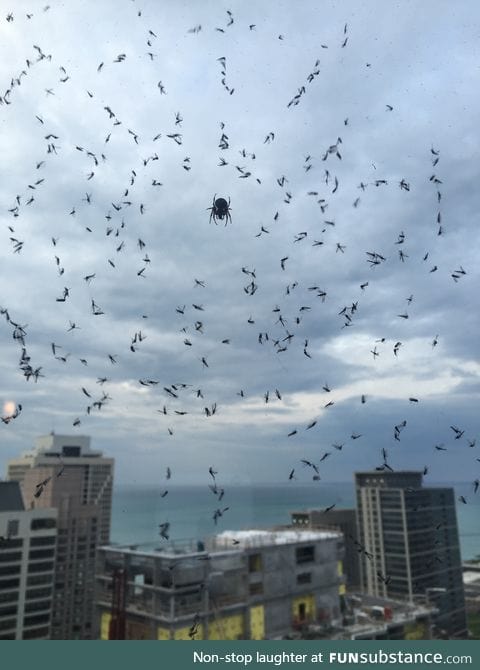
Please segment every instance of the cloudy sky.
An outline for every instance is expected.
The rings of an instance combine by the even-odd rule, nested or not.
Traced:
[[[117,482],[156,483],[168,464],[179,482],[205,482],[213,465],[225,482],[287,482],[292,468],[297,481],[311,481],[314,472],[299,459],[317,464],[323,481],[350,481],[355,470],[380,467],[385,460],[392,469],[429,467],[430,481],[473,481],[480,471],[479,433],[478,190],[479,10],[476,2],[228,2],[40,2],[5,4],[0,19],[1,291],[0,342],[1,466],[47,432],[90,434],[94,446],[115,457]],[[231,201],[231,223],[208,221],[214,195]]]

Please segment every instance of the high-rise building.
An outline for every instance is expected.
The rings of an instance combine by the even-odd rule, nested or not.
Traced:
[[[49,639],[52,609],[56,537],[57,509],[43,509],[25,510],[19,484],[15,482],[0,482],[0,640],[14,640]]]
[[[422,472],[410,471],[374,471],[356,473],[357,515],[361,562],[361,583],[364,591],[375,596],[401,598],[411,601],[420,596],[427,602],[439,609],[434,621],[438,635],[461,638],[467,636],[467,630],[461,562],[454,492],[452,488],[422,487]]]
[[[10,461],[8,467],[8,479],[20,482],[24,500],[33,508],[54,507],[58,509],[58,531],[51,639],[91,639],[93,627],[95,561],[97,547],[109,542],[114,459],[103,457],[102,452],[90,449],[90,437],[84,436],[57,435],[53,433],[36,439],[36,448],[19,458]]]

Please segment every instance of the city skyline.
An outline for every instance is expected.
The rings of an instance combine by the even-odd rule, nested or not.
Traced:
[[[291,630],[327,636],[326,623],[333,624],[333,636],[382,640],[388,628],[364,624],[370,601],[372,621],[377,620],[380,609],[386,622],[391,622],[394,639],[399,639],[398,622],[403,620],[405,639],[427,639],[448,634],[449,639],[467,636],[463,596],[454,489],[422,487],[422,471],[356,471],[358,532],[351,527],[355,510],[315,510],[292,513],[292,526],[280,525],[261,529],[254,525],[248,530],[219,530],[213,535],[197,535],[189,541],[170,538],[170,522],[160,524],[161,534],[157,547],[117,542],[109,545],[113,461],[91,447],[87,436],[50,435],[37,438],[36,448],[9,463],[8,481],[0,484],[2,564],[13,563],[2,570],[1,590],[12,589],[11,574],[22,572],[16,620],[12,618],[13,608],[1,613],[5,639],[32,639],[46,636],[52,605],[50,600],[28,604],[25,610],[40,613],[31,618],[23,614],[26,567],[28,555],[14,552],[27,528],[58,533],[57,550],[30,552],[28,560],[38,559],[27,572],[48,571],[51,584],[54,563],[41,562],[48,554],[55,562],[51,639],[92,639],[135,639],[192,639],[208,635],[208,639],[268,639]],[[204,554],[211,560],[219,550],[220,565],[231,574],[223,561],[227,555],[238,560],[238,552],[249,548],[253,552],[240,569],[251,573],[249,594],[231,582],[227,588],[223,578],[212,582],[199,563]],[[332,568],[337,577],[337,596],[321,589],[326,563],[312,543],[328,538],[335,540],[337,559]],[[129,574],[127,601],[108,608],[119,594],[121,574],[117,572],[119,558]],[[360,599],[354,585],[346,595],[345,588],[356,571],[351,561],[357,558],[364,571]],[[96,619],[87,613],[93,602],[93,559],[97,547],[97,557],[106,564],[96,574]],[[296,571],[296,586],[279,587],[279,571]],[[149,570],[146,556],[165,561],[164,571]],[[49,515],[48,526],[43,519],[38,528],[30,518],[34,514]],[[257,551],[265,544],[271,548],[270,557],[264,560]],[[158,622],[150,615],[159,607],[164,616],[157,633]],[[289,559],[280,548],[292,543],[297,547]],[[236,611],[223,614],[221,608],[235,601]],[[347,537],[352,537],[354,545],[345,556]],[[45,589],[40,593],[27,592],[27,597],[46,597]],[[183,570],[171,571],[173,558]],[[111,626],[118,616],[124,628]],[[186,626],[185,615],[197,612]],[[336,588],[331,579],[327,579],[328,588]],[[357,615],[360,600],[365,610]],[[303,571],[296,570],[291,557]],[[190,582],[195,569],[195,586]],[[7,593],[9,601],[17,594]]]
[[[170,466],[174,483],[210,484],[209,467],[216,469],[223,484],[271,482],[311,482],[314,472],[302,459],[317,465],[322,482],[351,481],[354,471],[387,465],[395,470],[428,468],[426,482],[465,481],[464,497],[471,505],[478,472],[478,362],[476,288],[478,284],[476,159],[477,51],[473,1],[454,8],[446,2],[390,7],[374,2],[319,8],[311,1],[293,9],[290,3],[189,3],[135,4],[103,3],[86,12],[82,3],[36,10],[27,19],[28,3],[19,2],[10,21],[2,20],[0,145],[8,170],[0,186],[0,204],[5,215],[0,260],[5,280],[0,300],[0,344],[1,473],[9,460],[30,449],[37,434],[91,434],[99,448],[116,459],[116,483],[158,484]],[[231,224],[209,222],[213,195],[231,199]],[[23,340],[33,370],[41,368],[38,380],[24,378],[19,366]]]

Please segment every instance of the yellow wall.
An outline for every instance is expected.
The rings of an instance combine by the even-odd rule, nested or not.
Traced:
[[[343,563],[342,561],[338,561],[337,566],[337,573],[339,577],[343,577]],[[346,593],[346,589],[345,584],[340,584],[339,587],[339,593],[340,595],[344,595]]]
[[[426,624],[420,622],[412,624],[407,624],[405,627],[405,640],[421,640],[428,639],[428,632]]]
[[[244,618],[242,614],[223,617],[217,617],[209,623],[208,630],[208,639],[215,640],[235,640],[244,636]],[[259,606],[251,609],[256,610],[254,614],[255,625],[252,618],[252,639],[263,639],[264,634],[263,621],[263,606]],[[172,636],[174,640],[190,640],[189,632],[191,627],[187,626],[172,631]],[[166,628],[157,628],[157,640],[166,640],[170,639],[170,631]],[[198,624],[197,631],[194,640],[204,640],[204,628],[203,624]],[[253,630],[254,626],[258,637],[253,637]]]
[[[190,633],[191,626],[187,626],[173,631],[173,640],[190,640],[189,631]],[[197,628],[197,632],[194,638],[196,640],[203,640],[203,625],[199,624]]]
[[[305,605],[305,619],[313,619],[315,616],[315,600],[314,595],[310,594],[297,597],[292,602],[292,613],[294,618],[299,619],[299,610],[302,603]]]
[[[263,605],[258,605],[250,608],[250,638],[252,639],[259,640],[264,639],[265,635],[264,616],[264,609]]]
[[[157,630],[157,640],[169,640],[170,638],[170,633],[169,629],[159,627]]]
[[[224,617],[217,617],[214,621],[210,622],[208,630],[208,639],[213,640],[234,640],[243,638],[244,634],[244,616],[241,614]]]
[[[111,614],[107,612],[103,612],[101,616],[100,639],[103,640],[109,640],[109,627],[111,619]]]

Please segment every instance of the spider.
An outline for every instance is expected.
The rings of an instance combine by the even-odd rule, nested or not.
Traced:
[[[210,215],[209,224],[213,220],[217,225],[217,219],[222,220],[225,218],[225,227],[229,221],[232,222],[230,211],[230,197],[228,200],[228,204],[225,199],[221,197],[217,199],[215,194],[212,201],[212,207],[206,209],[211,211]]]

